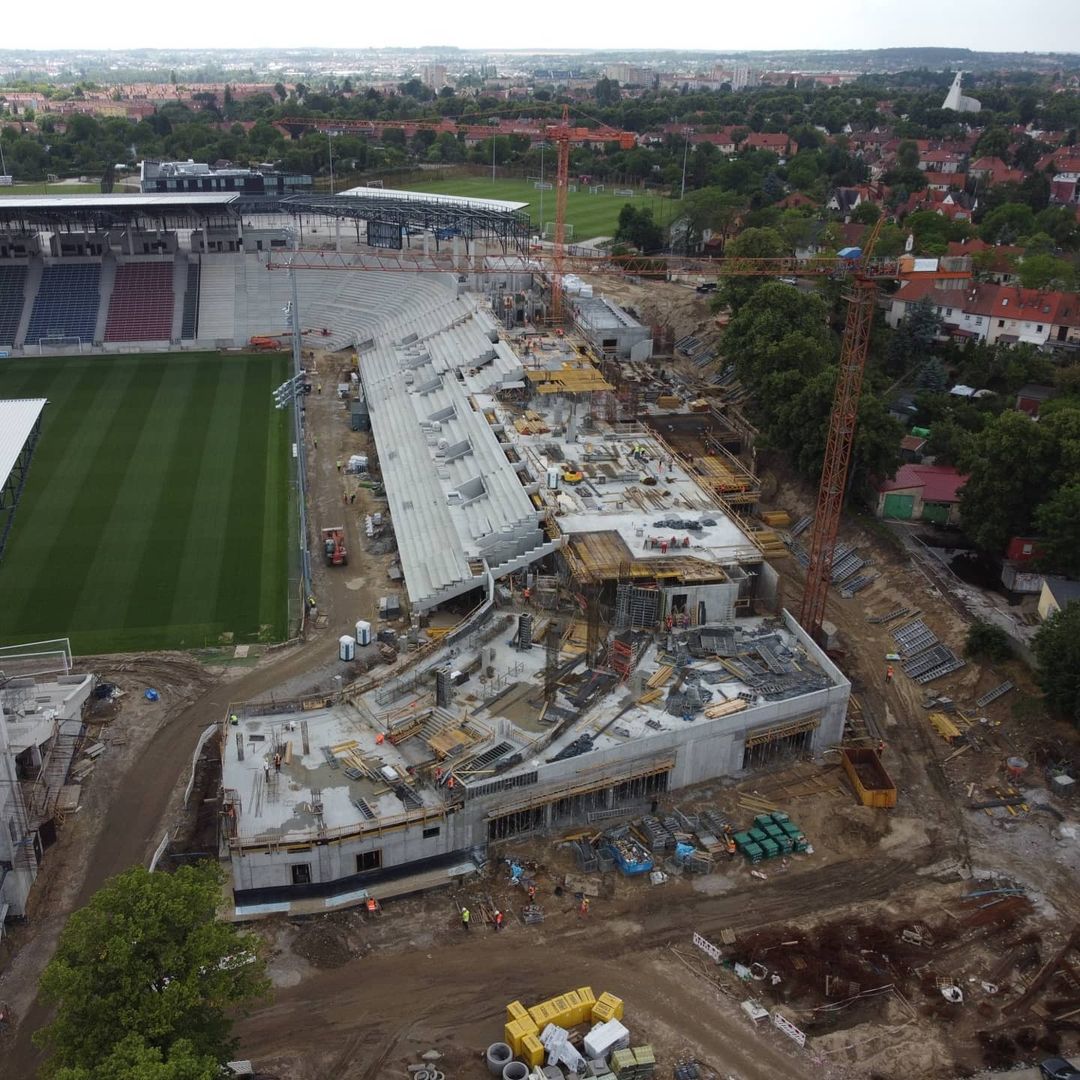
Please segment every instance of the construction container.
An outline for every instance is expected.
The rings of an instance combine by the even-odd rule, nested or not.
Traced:
[[[531,1069],[543,1065],[545,1054],[544,1046],[536,1035],[527,1035],[522,1039],[520,1057]]]
[[[530,1035],[538,1035],[539,1027],[529,1019],[523,1019],[507,1023],[504,1028],[504,1040],[511,1048],[515,1058],[520,1057],[523,1040]]]
[[[742,854],[747,858],[750,863],[755,864],[759,862],[763,859],[764,855],[763,849],[758,843],[751,841],[741,848]]]
[[[774,823],[782,825],[786,823],[790,822],[790,817],[786,812],[780,811],[774,811],[770,816]]]
[[[356,643],[352,636],[342,635],[339,639],[339,659],[346,662],[355,660],[355,653]]]
[[[506,1008],[506,1022],[511,1023],[523,1019],[530,1022],[530,1017],[527,1008],[519,1001],[515,1001],[508,1004]]]
[[[620,1080],[625,1080],[629,1077],[634,1077],[637,1064],[633,1050],[626,1049],[624,1050],[617,1050],[612,1053],[610,1060],[613,1073]]]
[[[611,1019],[622,1020],[624,1013],[624,1004],[622,999],[608,992],[603,992],[596,1000],[596,1006],[602,1006],[605,1011],[610,1010],[610,1015],[603,1018],[605,1020]],[[597,1019],[594,1008],[594,1013],[593,1020]]]
[[[852,747],[843,749],[841,756],[841,764],[857,796],[863,805],[880,808],[891,808],[897,805],[897,792],[895,784],[885,769],[876,750],[869,748]]]
[[[596,1003],[597,999],[591,987],[578,988],[576,992],[584,1008],[583,1018],[581,1022],[585,1022],[591,1019],[592,1009]]]
[[[767,836],[763,829],[757,828],[748,829],[748,833],[750,840],[758,844],[768,837]]]
[[[766,859],[778,857],[780,853],[780,846],[774,839],[767,837],[759,844]]]
[[[357,620],[355,624],[355,636],[356,644],[362,646],[370,645],[372,636],[371,629],[371,623],[364,620]]]
[[[755,828],[767,830],[770,825],[774,825],[775,822],[771,814],[759,814],[754,819]]]

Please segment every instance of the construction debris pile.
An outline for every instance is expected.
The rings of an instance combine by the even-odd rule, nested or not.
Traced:
[[[518,1000],[507,1005],[504,1041],[491,1044],[485,1054],[489,1072],[503,1080],[565,1080],[566,1076],[587,1077],[591,1080],[651,1080],[655,1073],[656,1059],[651,1045],[632,1046],[629,1029],[623,1024],[624,1009],[623,1000],[607,992],[596,998],[591,987],[584,987],[527,1008]]]

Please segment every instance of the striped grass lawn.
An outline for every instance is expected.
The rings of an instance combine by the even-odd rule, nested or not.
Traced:
[[[286,633],[289,414],[273,409],[272,390],[288,376],[288,358],[278,355],[156,354],[0,360],[0,398],[48,397],[43,428],[0,571],[0,644],[68,636],[76,653],[185,648],[282,639]]]
[[[611,237],[615,233],[620,211],[628,203],[638,209],[649,208],[658,222],[668,224],[677,205],[667,198],[636,191],[633,197],[615,196],[612,191],[620,186],[608,184],[604,192],[590,194],[586,186],[567,194],[567,222],[574,227],[569,242],[580,242],[602,236]],[[540,212],[540,193],[530,180],[498,179],[493,182],[486,177],[462,176],[454,178],[413,183],[409,187],[431,193],[506,200],[529,203],[527,210],[534,225],[540,228],[555,220],[555,191],[543,191],[543,223]],[[546,179],[554,182],[553,170]]]

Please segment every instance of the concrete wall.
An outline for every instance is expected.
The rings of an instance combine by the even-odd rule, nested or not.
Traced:
[[[813,717],[818,720],[811,747],[817,753],[841,740],[851,684],[786,610],[781,613],[786,625],[822,669],[834,680],[834,686],[799,697],[761,705],[745,712],[713,720],[700,719],[680,727],[562,761],[530,763],[530,770],[537,772],[536,783],[469,800],[445,816],[360,837],[310,846],[307,850],[279,848],[250,850],[232,856],[232,878],[235,891],[292,887],[292,865],[309,863],[312,884],[349,878],[357,873],[357,855],[379,849],[382,870],[465,851],[487,843],[488,818],[566,785],[616,783],[635,770],[666,759],[674,759],[667,789],[674,791],[741,771],[746,738],[761,730]],[[424,831],[438,828],[438,834],[426,837]],[[364,887],[361,878],[354,887]]]

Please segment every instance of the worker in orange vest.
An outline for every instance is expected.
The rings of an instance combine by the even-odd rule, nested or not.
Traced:
[[[455,778],[453,775],[449,775],[447,782],[447,788],[452,790],[455,786]]]
[[[495,927],[496,933],[502,929],[504,916],[500,909],[495,911]]]
[[[528,887],[528,897],[530,902],[535,900],[537,890],[535,884],[530,884]]]
[[[894,669],[892,664],[888,664],[886,672],[886,684],[891,683],[894,673]]]
[[[579,916],[583,918],[588,916],[590,906],[590,902],[588,898],[583,896],[579,908]]]

